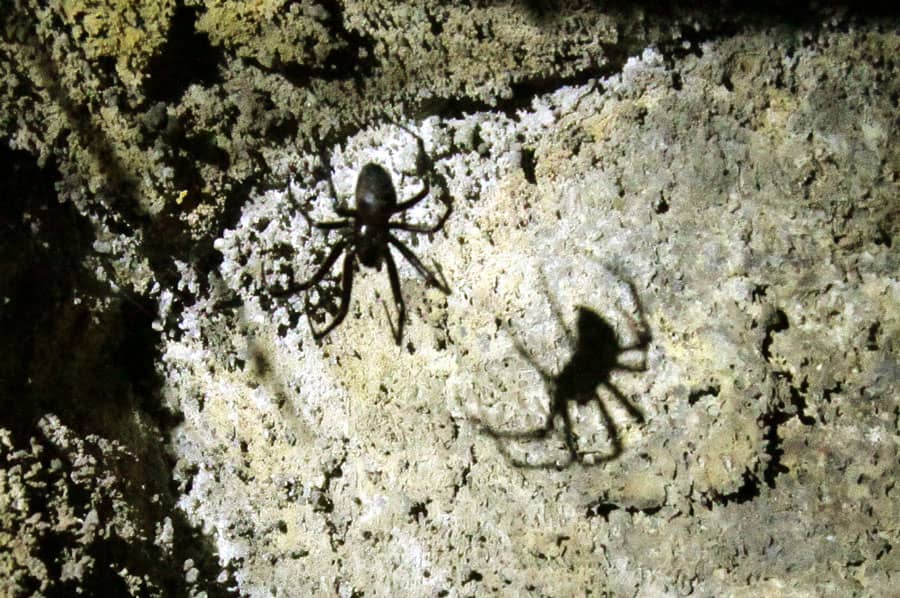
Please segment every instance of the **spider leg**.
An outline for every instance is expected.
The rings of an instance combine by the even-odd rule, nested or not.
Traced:
[[[419,273],[428,283],[444,292],[446,294],[450,294],[451,292],[447,285],[438,280],[436,276],[424,266],[412,251],[402,242],[389,232],[388,237],[388,241],[399,250],[404,257]]]
[[[398,203],[391,211],[392,213],[396,213],[404,211],[414,206],[426,197],[430,190],[430,184],[427,177],[423,177],[423,188],[411,198],[406,201]]]
[[[616,305],[628,321],[637,338],[636,342],[628,346],[623,347],[621,351],[626,351],[634,349],[646,349],[652,339],[649,328],[644,309],[635,285],[633,281],[625,276],[618,267],[606,265],[606,268],[613,274],[625,283],[628,288],[631,298],[635,305],[638,317],[634,318],[631,314],[626,311],[617,300]]]
[[[618,362],[612,369],[615,369],[632,372],[642,372],[647,370],[647,351],[651,340],[651,336],[645,322],[643,320],[643,313],[641,322],[636,322],[629,314],[625,313],[625,315],[635,332],[637,339],[634,343],[621,347],[619,354],[620,356],[625,353],[631,351],[639,351],[641,356],[638,364],[630,364]]]
[[[350,228],[352,225],[346,220],[342,220],[338,221],[333,221],[319,222],[311,221],[312,226],[319,229],[324,230],[334,230],[344,228]],[[347,215],[351,216],[355,215],[355,211],[350,211],[353,212]]]
[[[416,160],[417,174],[423,173],[426,168],[433,168],[433,162],[425,150],[424,143],[420,136],[408,128],[398,123],[394,123],[416,139],[416,142],[418,154]],[[428,177],[423,177],[423,187],[418,193],[408,200],[397,204],[391,212],[394,213],[405,211],[415,205],[427,196],[430,190],[430,182]]]
[[[399,336],[400,330],[394,326],[391,314],[387,306],[387,303],[382,298],[381,303],[384,309],[386,318],[392,335],[395,339],[395,343],[399,345],[400,344],[397,339],[402,337]]]
[[[307,315],[313,336],[317,340],[321,339],[342,322],[348,312],[351,295],[354,270],[353,269],[355,255],[355,251],[351,249],[347,251],[343,264],[341,303],[338,313],[329,325],[320,331],[316,331],[312,323],[309,307],[307,305]]]
[[[510,333],[517,352],[539,373],[546,384],[550,384],[554,379],[553,375],[540,364],[537,361],[520,340]]]
[[[556,460],[551,460],[533,463],[522,459],[512,454],[507,443],[501,442],[499,438],[494,437],[495,443],[499,451],[513,466],[524,469],[542,469],[546,470],[551,469],[562,470],[569,466],[573,461],[571,455],[565,462],[560,462]]]
[[[287,191],[291,203],[295,205],[300,214],[310,227],[315,227],[321,229],[336,229],[353,226],[346,220],[342,221],[324,222],[316,222],[310,217],[306,210],[299,206],[291,188],[289,184]],[[355,217],[355,210],[335,210],[339,215],[346,218]],[[333,183],[332,190],[333,192]]]
[[[552,397],[543,424],[539,427],[528,430],[499,430],[493,427],[483,423],[477,418],[474,419],[486,433],[496,439],[531,440],[537,440],[546,438],[555,427],[555,418],[560,412],[560,406],[562,404],[564,412],[565,402],[560,403],[558,393],[556,389],[552,387],[552,381],[548,379],[548,384]],[[532,365],[540,371],[539,366],[533,363]],[[526,354],[526,359],[530,358]]]
[[[578,460],[578,455],[577,442],[575,438],[575,434],[571,417],[569,410],[568,405],[563,404],[559,410],[563,418],[564,428],[564,439],[572,460]]]
[[[640,364],[617,363],[612,369],[633,372],[641,372],[646,371],[646,366],[647,357],[646,352],[652,339],[649,327],[640,297],[633,281],[622,273],[621,268],[615,265],[605,265],[606,269],[620,280],[624,282],[635,305],[638,317],[633,317],[616,299],[616,306],[628,322],[635,337],[635,341],[628,345],[622,346],[619,350],[619,355],[632,351],[640,351],[642,355]]]
[[[484,432],[496,439],[529,440],[539,440],[544,438],[553,430],[555,413],[551,411],[548,413],[542,426],[528,430],[500,430],[476,420]]]
[[[647,370],[646,363],[635,364],[633,365],[631,364],[617,363],[612,369],[630,372],[643,372]]]
[[[400,123],[394,123],[416,139],[417,148],[416,173],[422,177],[423,188],[409,200],[399,203],[392,209],[392,213],[402,212],[412,207],[424,199],[431,190],[431,176],[436,178],[437,186],[441,188],[440,199],[447,209],[435,225],[431,226],[423,225],[415,225],[403,223],[394,225],[389,223],[389,228],[394,228],[411,232],[424,233],[433,233],[438,231],[448,219],[452,209],[452,203],[445,178],[434,171],[434,161],[425,149],[424,143],[420,136]],[[423,175],[428,171],[427,176]]]
[[[286,289],[278,291],[269,291],[270,295],[274,297],[281,297],[293,294],[297,292],[306,290],[321,281],[336,261],[340,254],[350,242],[346,239],[343,239],[334,246],[320,267],[310,279],[298,284],[292,284]],[[351,251],[348,255],[352,255]]]
[[[609,382],[603,382],[602,384],[618,399],[633,418],[640,423],[645,423],[645,418],[641,410],[622,393],[616,386]],[[602,406],[602,401],[598,400]]]
[[[503,327],[511,339],[518,354],[529,363],[529,365],[539,373],[548,388],[553,388],[555,385],[555,378],[551,372],[543,367],[534,357],[529,351],[522,341],[517,337],[510,324],[503,322]]]
[[[532,463],[517,457],[511,453],[508,447],[508,443],[504,443],[495,438],[495,442],[500,452],[513,466],[524,469],[542,469],[547,470],[552,469],[561,470],[567,468],[574,460],[571,455],[566,461],[560,462],[556,460],[551,460],[540,462]]]
[[[503,441],[507,440],[518,441],[531,441],[542,440],[548,437],[554,426],[555,412],[551,411],[547,416],[543,426],[529,430],[515,431],[498,430],[489,426],[474,418],[482,431],[493,438],[501,454],[513,465],[517,467],[532,469],[561,469],[567,467],[577,456],[571,448],[570,439],[567,435],[566,442],[569,454],[569,459],[562,463],[555,460],[535,463],[531,463],[521,459],[512,454],[509,449],[509,443]]]
[[[622,352],[633,350],[641,350],[643,351],[647,349],[652,339],[651,335],[642,314],[640,319],[636,320],[629,314],[623,312],[637,338],[635,342],[621,348]]]
[[[299,210],[301,215],[310,227],[317,228],[321,230],[332,230],[344,228],[351,228],[352,224],[348,220],[332,221],[319,222],[312,220],[305,210]],[[348,218],[352,218],[356,216],[355,210],[349,210],[344,209],[335,211],[341,216]]]
[[[643,332],[645,333],[639,333],[639,340],[633,344],[621,347],[620,351],[623,353],[628,351],[637,350],[645,350],[649,345],[650,340],[649,333]]]
[[[595,394],[594,397],[596,400],[606,429],[612,446],[610,452],[601,455],[597,452],[588,452],[584,455],[600,455],[598,461],[595,457],[594,464],[598,464],[604,462],[616,459],[623,451],[622,442],[618,432],[618,428],[615,423],[607,407],[600,397]]]
[[[319,159],[321,163],[321,167],[325,172],[327,181],[331,194],[333,210],[340,216],[346,218],[354,217],[356,213],[353,209],[347,207],[339,202],[338,195],[334,183],[331,168],[331,151],[327,148],[323,148],[319,155]]]
[[[547,282],[546,275],[542,268],[539,268],[539,274],[542,286],[548,299],[552,311],[559,324],[563,330],[571,347],[577,346],[577,339],[573,332],[566,324],[559,304],[555,296],[551,291]]]
[[[390,324],[396,344],[399,346],[401,342],[406,313],[405,312],[405,304],[400,286],[396,265],[388,249],[385,253],[385,260],[387,264],[388,274],[395,303],[398,313],[398,324],[396,329]]]
[[[448,203],[445,212],[438,221],[437,223],[432,226],[426,225],[420,225],[405,223],[388,223],[388,228],[391,229],[402,230],[417,233],[434,233],[441,229],[450,215],[453,207]]]

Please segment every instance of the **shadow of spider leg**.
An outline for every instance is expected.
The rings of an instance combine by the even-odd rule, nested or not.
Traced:
[[[510,452],[509,448],[510,442],[525,442],[542,441],[551,436],[555,428],[555,418],[561,415],[565,420],[569,417],[567,412],[560,413],[552,399],[542,425],[531,429],[523,430],[503,430],[486,424],[478,418],[474,419],[484,433],[492,437],[497,443],[499,451],[514,465],[518,467],[543,469],[552,468],[562,469],[571,463],[571,457],[562,462],[556,459],[537,462],[530,462],[517,457]],[[517,351],[540,375],[551,397],[555,397],[556,380],[554,376],[540,364],[536,360],[519,340],[513,336],[513,341]],[[567,452],[571,455],[573,451],[571,438],[565,437],[565,444]]]
[[[631,417],[641,424],[645,421],[644,413],[610,380],[610,374],[617,370],[639,372],[646,370],[646,354],[641,364],[621,363],[620,358],[623,353],[638,350],[644,353],[650,341],[643,312],[633,285],[629,280],[628,284],[639,312],[639,321],[627,317],[635,327],[637,340],[629,345],[622,345],[612,326],[596,312],[584,306],[576,307],[576,328],[574,332],[566,325],[560,308],[552,294],[546,289],[551,308],[572,349],[570,358],[557,374],[553,374],[542,367],[519,340],[513,337],[516,350],[542,376],[550,398],[549,409],[543,426],[530,430],[508,431],[482,426],[487,433],[496,439],[517,440],[536,440],[545,438],[555,429],[557,417],[562,420],[564,440],[570,457],[564,465],[557,462],[532,464],[512,457],[504,443],[499,443],[501,452],[515,465],[525,467],[563,467],[573,462],[595,465],[613,460],[621,455],[623,447],[618,428],[606,404],[597,392],[598,387],[603,387],[619,401]],[[583,451],[579,448],[578,435],[573,424],[572,409],[587,404],[595,400],[611,446],[608,451]]]

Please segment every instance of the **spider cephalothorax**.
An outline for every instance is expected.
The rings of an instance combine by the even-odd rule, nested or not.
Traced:
[[[306,290],[320,282],[329,272],[342,253],[344,257],[342,266],[340,307],[333,320],[322,330],[312,330],[315,339],[321,339],[341,323],[348,313],[356,260],[363,266],[380,270],[382,263],[386,263],[393,296],[398,315],[398,324],[396,328],[392,326],[395,342],[399,345],[402,338],[406,312],[396,264],[390,250],[392,246],[404,257],[429,284],[448,294],[451,290],[432,273],[404,243],[391,232],[397,230],[415,233],[434,233],[440,229],[450,214],[450,203],[437,223],[429,226],[390,220],[394,215],[402,213],[422,201],[430,191],[429,175],[423,176],[423,188],[409,200],[398,203],[397,196],[390,174],[379,164],[369,163],[362,167],[356,182],[355,205],[352,209],[337,204],[334,211],[344,219],[325,222],[311,222],[312,226],[322,230],[335,230],[339,235],[321,266],[308,280],[290,286],[286,289],[272,292],[275,297]],[[424,154],[423,143],[419,140],[419,153]]]

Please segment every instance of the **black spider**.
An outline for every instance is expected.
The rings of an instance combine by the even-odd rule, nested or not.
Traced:
[[[399,230],[415,233],[433,233],[439,230],[450,215],[451,207],[448,201],[444,201],[447,209],[435,225],[431,226],[391,221],[392,216],[403,212],[416,205],[428,195],[430,189],[429,176],[423,177],[423,188],[411,199],[398,203],[397,194],[389,174],[381,165],[369,163],[362,167],[357,179],[355,191],[355,209],[336,204],[334,208],[342,220],[310,223],[318,229],[339,231],[340,235],[320,267],[310,279],[283,290],[271,292],[272,296],[282,296],[306,290],[320,282],[330,270],[341,254],[345,252],[342,270],[340,307],[333,320],[322,330],[314,330],[308,302],[306,309],[314,339],[321,339],[341,323],[347,315],[357,259],[364,266],[381,270],[382,261],[386,263],[393,296],[398,314],[398,324],[396,328],[388,320],[397,345],[401,342],[406,312],[395,261],[390,250],[391,245],[411,264],[428,283],[447,294],[451,292],[447,285],[438,279],[392,231]],[[423,143],[418,139],[419,163],[425,154]],[[336,198],[333,182],[330,189]]]
[[[495,439],[532,440],[545,439],[553,431],[557,416],[562,418],[565,443],[569,454],[569,461],[564,464],[553,462],[534,465],[517,459],[510,455],[504,443],[498,443],[503,453],[517,466],[536,467],[561,467],[575,461],[582,462],[585,456],[592,455],[592,465],[616,459],[623,449],[616,425],[607,407],[597,393],[597,387],[602,385],[618,399],[632,417],[640,423],[644,423],[644,414],[610,380],[610,373],[617,370],[637,372],[646,371],[646,350],[651,340],[644,315],[633,282],[625,281],[638,309],[638,322],[626,314],[635,332],[636,342],[625,346],[621,344],[612,326],[593,310],[583,306],[577,306],[577,334],[573,334],[564,322],[558,305],[548,292],[552,309],[573,350],[568,363],[555,375],[541,366],[518,339],[513,339],[517,350],[541,375],[551,398],[547,415],[542,426],[535,429],[519,431],[498,430],[482,424],[482,428]],[[579,450],[570,412],[570,403],[585,405],[595,398],[610,439],[611,450],[605,454],[594,452],[585,453]],[[618,359],[623,353],[635,350],[642,351],[642,363],[635,365],[624,364]]]

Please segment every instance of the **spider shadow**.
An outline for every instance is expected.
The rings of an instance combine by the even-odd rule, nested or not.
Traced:
[[[574,332],[566,325],[560,307],[548,288],[542,273],[541,279],[555,318],[562,329],[572,352],[568,362],[554,374],[539,363],[533,355],[514,333],[510,333],[517,351],[540,375],[550,398],[548,409],[541,427],[523,430],[507,430],[495,428],[479,421],[482,431],[495,439],[501,453],[515,466],[534,469],[563,469],[575,463],[589,466],[602,464],[617,459],[624,450],[619,429],[607,405],[597,391],[598,387],[602,387],[615,398],[636,422],[644,423],[645,417],[641,409],[610,380],[611,373],[620,371],[640,373],[646,371],[646,351],[652,339],[640,300],[633,282],[618,275],[627,286],[637,311],[637,319],[618,306],[631,326],[634,339],[630,344],[622,344],[612,325],[596,312],[585,306],[576,306],[576,327]],[[609,440],[609,451],[581,451],[571,411],[573,406],[579,407],[587,405],[595,401]],[[530,462],[513,455],[508,446],[519,441],[545,441],[553,437],[558,419],[562,421],[562,435],[568,457],[565,461],[553,460]],[[621,357],[629,352],[640,354],[640,363],[622,362]]]

